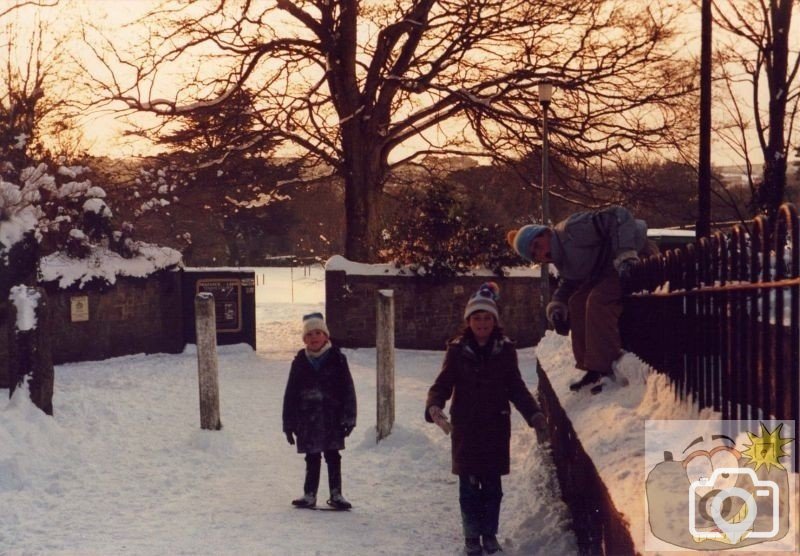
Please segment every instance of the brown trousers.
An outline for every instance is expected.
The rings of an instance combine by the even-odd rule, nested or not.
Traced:
[[[572,336],[572,346],[577,368],[605,373],[612,373],[612,362],[618,358],[622,348],[618,322],[622,312],[622,290],[620,280],[616,272],[610,270],[598,282],[582,284],[568,300],[569,317]]]

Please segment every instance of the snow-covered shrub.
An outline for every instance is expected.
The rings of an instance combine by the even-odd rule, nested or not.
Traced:
[[[58,251],[66,251],[70,256],[80,258],[87,257],[93,244],[120,248],[120,255],[131,257],[136,247],[114,239],[123,235],[130,238],[131,228],[116,235],[113,226],[113,212],[105,201],[106,193],[101,187],[93,185],[89,177],[91,170],[85,166],[75,165],[60,165],[54,170],[44,163],[38,163],[18,170],[11,164],[0,165],[0,254],[10,252],[11,247],[29,233],[33,235],[40,246],[43,255]]]
[[[167,207],[173,202],[178,201],[177,193],[188,186],[192,181],[194,177],[191,173],[184,170],[173,162],[162,167],[149,167],[141,168],[136,183],[137,198],[143,198],[143,202],[135,211],[135,216],[139,217],[146,213]]]

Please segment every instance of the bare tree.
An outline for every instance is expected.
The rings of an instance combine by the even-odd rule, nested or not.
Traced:
[[[71,81],[78,66],[70,68],[64,45],[67,39],[65,35],[57,35],[37,16],[29,31],[19,28],[10,16],[4,19],[0,14],[0,24],[5,23],[3,35],[7,40],[0,48],[0,144],[0,154],[8,161],[12,162],[18,172],[32,158],[39,160],[52,155],[75,154],[80,148],[81,135],[75,120],[79,112],[71,95],[75,91],[62,85]],[[16,5],[20,10],[29,3],[20,3]],[[36,6],[51,5],[37,3]]]
[[[0,10],[0,18],[3,18],[11,13],[27,7],[53,7],[58,5],[59,0],[12,0],[5,3],[5,4]]]
[[[732,124],[722,134],[723,139],[744,158],[753,194],[753,206],[771,218],[775,215],[779,206],[785,200],[787,156],[792,147],[792,135],[800,106],[800,81],[798,75],[800,56],[797,49],[792,50],[791,20],[800,7],[794,0],[714,0],[714,21],[731,37],[719,44],[718,65],[725,91],[725,107],[727,118]],[[763,177],[759,185],[753,177],[753,165],[749,151],[748,132],[755,131],[759,147],[764,159]],[[750,88],[751,104],[738,97],[742,86]]]
[[[131,112],[150,112],[163,117],[162,123],[196,110],[223,106],[244,88],[254,97],[251,130],[229,140],[230,148],[237,149],[257,135],[290,142],[307,153],[307,161],[323,163],[344,178],[347,228],[344,254],[353,260],[374,261],[380,230],[378,211],[383,184],[393,165],[433,153],[476,153],[475,133],[484,146],[501,153],[538,139],[539,117],[535,89],[544,78],[556,82],[560,92],[555,148],[565,157],[609,156],[637,148],[664,147],[668,133],[681,130],[679,96],[693,89],[691,64],[678,64],[672,43],[675,8],[668,0],[643,5],[622,0],[390,0],[366,2],[355,0],[279,0],[264,2],[218,0],[175,5],[169,2],[149,15],[150,31],[144,46],[129,54],[111,40],[91,44],[108,72],[95,76],[108,101],[123,101]],[[389,156],[402,147],[404,156]],[[185,78],[175,86],[176,73]]]

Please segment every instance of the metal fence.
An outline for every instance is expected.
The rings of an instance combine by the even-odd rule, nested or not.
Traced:
[[[723,419],[753,420],[773,418],[798,420],[800,409],[800,229],[797,210],[792,204],[784,204],[780,209],[774,227],[768,227],[764,217],[756,217],[749,226],[738,225],[728,234],[719,233],[682,248],[651,257],[638,266],[626,288],[633,293],[626,297],[621,327],[625,348],[635,353],[657,370],[667,374],[675,386],[676,397],[693,398],[701,408],[710,407],[722,413]]]

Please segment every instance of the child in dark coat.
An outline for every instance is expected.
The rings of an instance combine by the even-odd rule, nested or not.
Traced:
[[[469,299],[464,315],[467,325],[462,334],[449,342],[441,371],[428,393],[425,410],[426,421],[435,423],[447,433],[452,433],[452,472],[459,476],[459,495],[466,552],[470,555],[480,555],[484,549],[490,554],[503,550],[496,539],[502,495],[501,476],[510,472],[510,401],[537,432],[537,438],[541,443],[546,437],[546,420],[521,377],[514,343],[504,336],[500,327],[496,299],[500,290],[494,282],[481,285],[477,293]],[[452,397],[451,425],[443,411],[446,401]]]
[[[330,342],[328,328],[321,313],[313,313],[303,317],[303,341],[306,347],[298,352],[292,363],[284,397],[283,410],[283,430],[290,445],[296,444],[298,453],[305,454],[306,470],[303,496],[291,502],[296,507],[315,508],[320,476],[322,453],[327,463],[330,494],[327,504],[339,510],[351,509],[351,504],[342,496],[341,457],[339,451],[345,448],[344,438],[351,433],[356,424],[356,397],[353,381],[346,358],[342,352]]]

